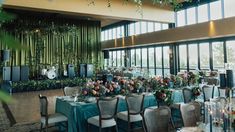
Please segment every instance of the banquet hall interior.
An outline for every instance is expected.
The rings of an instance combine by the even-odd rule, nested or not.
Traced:
[[[116,131],[123,132],[224,132],[235,132],[235,89],[234,85],[235,57],[235,0],[0,0],[0,108],[0,132],[39,132],[43,131],[50,132],[112,132]]]

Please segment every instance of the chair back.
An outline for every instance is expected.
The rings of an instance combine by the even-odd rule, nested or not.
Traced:
[[[200,119],[200,104],[196,102],[191,102],[193,103],[183,104],[180,106],[181,115],[183,120],[184,127],[190,127],[198,125],[196,124]]]
[[[42,117],[47,117],[48,115],[48,101],[46,96],[39,95],[40,109],[40,113]]]
[[[183,91],[184,103],[188,103],[192,101],[193,97],[193,94],[191,89],[187,88],[183,88],[182,93]]]
[[[98,99],[97,103],[98,111],[99,109],[99,114],[101,121],[102,119],[106,120],[104,119],[109,119],[114,118],[115,114],[116,116],[117,110],[117,109],[119,98],[101,98],[103,99]]]
[[[80,91],[79,87],[65,87],[64,90],[64,95],[66,96],[70,96],[74,95],[79,92],[80,92]]]
[[[222,97],[227,98],[228,96],[228,89],[226,88],[218,87],[219,98],[220,97]]]
[[[125,100],[126,98],[126,100],[128,112],[130,114],[139,114],[143,112],[143,104],[145,95],[135,95],[134,94],[126,96]]]
[[[215,85],[215,86],[219,85],[219,80],[217,78],[207,77],[206,79],[205,77],[205,82],[207,82],[207,85]]]
[[[161,107],[155,109],[151,109],[149,108],[145,109],[144,114],[144,118],[145,124],[147,131],[148,132],[158,132],[156,131],[163,132],[168,132],[169,130],[169,124],[171,116],[171,109],[170,111],[169,107],[165,106],[161,106]]]
[[[204,98],[204,101],[209,101],[210,98],[213,98],[214,88],[214,86],[210,85],[206,85],[202,87],[203,94]]]

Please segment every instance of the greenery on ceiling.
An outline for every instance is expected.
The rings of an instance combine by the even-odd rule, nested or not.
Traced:
[[[138,8],[137,11],[142,12],[142,6],[144,1],[148,1],[152,2],[153,5],[159,5],[159,4],[163,6],[171,6],[173,10],[178,10],[181,6],[182,8],[182,3],[179,1],[188,2],[192,2],[192,0],[123,0],[124,4],[132,3],[136,4],[137,8]],[[107,0],[107,7],[111,7],[112,5],[112,0]],[[87,0],[89,1],[89,5],[95,5],[95,1],[97,0]]]

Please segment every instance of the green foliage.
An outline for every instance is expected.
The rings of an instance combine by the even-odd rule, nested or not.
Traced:
[[[85,82],[86,84],[86,79],[80,78],[75,78],[71,79],[67,78],[68,79],[58,80],[31,80],[23,82],[15,82],[12,84],[13,92],[18,92],[35,91],[44,90],[55,89],[59,89],[68,86],[72,87],[73,86],[84,86]]]

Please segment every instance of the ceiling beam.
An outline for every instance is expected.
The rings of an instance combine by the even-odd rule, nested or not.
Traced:
[[[94,4],[89,5],[89,0],[5,0],[3,4],[3,7],[8,8],[20,9],[29,10],[42,11],[59,13],[85,15],[85,16],[96,17],[100,17],[103,19],[108,19],[131,20],[136,20],[155,21],[160,22],[173,23],[174,21],[174,13],[170,8],[170,7],[155,5],[149,3],[145,3],[142,7],[143,15],[136,10],[138,9],[136,5],[130,2],[126,4],[123,3],[123,0],[111,0],[111,7],[107,7],[108,5],[107,0],[95,0],[95,4],[93,5]]]

